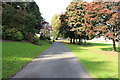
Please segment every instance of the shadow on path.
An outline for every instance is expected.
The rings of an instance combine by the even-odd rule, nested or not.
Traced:
[[[16,74],[13,78],[90,78],[90,77],[86,71],[85,73],[85,71],[74,55],[68,50],[68,48],[61,43],[59,42],[54,43],[49,49],[48,49],[40,55],[30,63],[26,65],[23,69]]]

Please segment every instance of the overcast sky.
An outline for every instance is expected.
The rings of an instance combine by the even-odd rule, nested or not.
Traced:
[[[57,13],[58,14],[60,14],[65,11],[67,6],[69,5],[72,0],[35,0],[35,1],[38,5],[40,9],[40,13],[41,12],[44,19],[50,23],[51,21],[52,16]],[[90,0],[84,0],[87,1],[92,1]]]

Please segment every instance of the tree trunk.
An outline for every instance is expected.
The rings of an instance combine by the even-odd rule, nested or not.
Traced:
[[[72,38],[70,38],[70,43],[72,43]]]
[[[76,42],[77,44],[77,39],[75,40]]]
[[[75,39],[73,39],[73,44],[75,44]]]
[[[113,43],[113,50],[116,51],[116,46],[115,41],[116,40],[112,39]]]
[[[79,37],[79,41],[78,43],[80,46],[81,42],[81,39]]]

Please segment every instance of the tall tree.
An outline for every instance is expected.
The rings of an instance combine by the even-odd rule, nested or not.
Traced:
[[[88,26],[85,27],[90,30],[88,30],[88,34],[90,33],[91,35],[91,33],[95,36],[99,36],[97,37],[103,36],[107,37],[107,38],[112,40],[113,42],[113,47],[114,51],[116,51],[115,42],[117,39],[118,41],[119,28],[120,30],[119,26],[118,15],[119,11],[118,9],[119,3],[112,3],[114,2],[108,3],[99,2],[95,2],[93,3],[89,3],[86,7],[86,9],[85,7],[87,13],[86,14],[84,17],[87,19],[87,24],[91,25],[89,29]]]
[[[27,5],[26,10],[28,13],[35,15],[35,17],[37,21],[38,24],[39,22],[39,24],[43,21],[44,21],[43,17],[41,15],[40,10],[38,6],[35,2],[30,2],[29,4],[25,4]]]
[[[53,39],[58,38],[59,34],[58,35],[60,26],[60,19],[59,21],[60,15],[59,14],[55,14],[52,18],[51,23],[53,31],[52,32],[52,36],[55,38]]]
[[[70,43],[72,43],[73,35],[74,37],[74,32],[69,30],[72,28],[69,26],[67,20],[68,22],[67,18],[68,20],[66,12],[65,14],[61,14],[60,17],[61,26],[60,26],[59,30],[59,34],[61,34],[64,38],[68,38],[69,36],[70,40]]]
[[[119,23],[120,20],[119,15],[120,17],[119,13],[120,15],[120,2],[116,2],[116,4],[115,2],[111,3],[108,5],[108,10],[109,10],[113,13],[110,15],[108,11],[108,13],[110,16],[106,22],[106,24],[108,28],[107,29],[107,34],[106,32],[105,36],[113,41],[113,50],[116,51],[116,43],[114,42],[119,41],[120,41],[119,34],[120,36],[120,21]]]
[[[36,3],[34,2],[3,2],[2,19],[2,25],[4,26],[3,28],[3,32],[5,32],[5,30],[10,29],[15,30],[15,29],[23,33],[24,35],[28,33],[32,33],[34,34],[39,32],[41,27],[41,23],[43,20],[43,19],[40,12],[38,7]],[[14,29],[11,28],[16,28]]]
[[[88,37],[92,39],[95,37],[99,37],[103,34],[102,33],[106,31],[106,28],[104,23],[104,19],[102,15],[98,14],[99,10],[103,10],[104,8],[103,4],[104,5],[107,5],[105,3],[97,2],[95,3],[88,3],[86,7],[85,8],[86,14],[84,15],[85,21],[84,25],[86,29],[86,34],[90,36]]]
[[[85,2],[71,2],[71,3],[67,8],[67,13],[66,11],[67,15],[67,21],[68,23],[67,24],[71,27],[71,31],[73,31],[75,35],[73,36],[73,40],[74,42],[76,38],[77,39],[78,37],[79,41],[79,45],[80,44],[82,39],[88,39],[86,35],[85,30],[83,24],[85,21],[84,17],[85,13],[85,9],[83,8],[85,8],[87,3]]]

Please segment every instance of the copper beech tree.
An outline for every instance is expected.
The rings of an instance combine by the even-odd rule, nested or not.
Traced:
[[[108,11],[109,16],[107,22],[106,20],[107,30],[107,34],[106,32],[105,36],[113,41],[113,48],[115,52],[116,50],[116,46],[115,42],[118,41],[119,43],[120,37],[119,39],[120,31],[120,16],[119,18],[120,14],[120,2],[116,2],[118,3],[110,3],[108,6],[108,10],[110,10],[112,12],[110,16],[109,12]]]
[[[119,21],[119,2],[115,3],[111,2],[113,3],[109,3],[105,2],[107,3],[97,2],[93,2],[95,3],[90,3],[86,6],[85,11],[86,9],[86,15],[84,16],[86,19],[86,23],[84,24],[90,25],[92,26],[86,26],[87,31],[87,35],[91,34],[96,37],[105,36],[107,38],[112,40],[113,42],[113,50],[116,51],[116,47],[115,42],[118,41],[119,41],[118,35],[119,35],[120,28],[119,24],[120,26]]]

